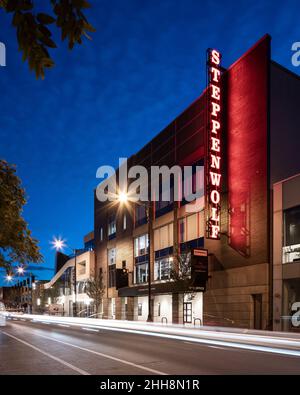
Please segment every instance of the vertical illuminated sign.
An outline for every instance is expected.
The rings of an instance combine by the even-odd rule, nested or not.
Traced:
[[[221,53],[214,49],[209,49],[207,52],[207,79],[208,115],[207,119],[208,137],[207,145],[208,143],[206,192],[207,200],[207,238],[214,239],[220,239],[220,221],[221,199],[221,176],[222,154],[221,136],[222,130],[222,122],[221,118],[222,108],[221,64]]]

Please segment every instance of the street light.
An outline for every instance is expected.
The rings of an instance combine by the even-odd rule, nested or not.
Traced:
[[[17,268],[17,273],[21,275],[25,274],[24,273],[24,268],[21,266]]]
[[[77,317],[77,280],[76,282],[77,276],[77,255],[78,249],[74,249],[70,247],[66,244],[66,241],[60,238],[58,238],[54,237],[53,241],[51,242],[56,251],[62,251],[66,248],[67,248],[73,252],[74,256],[74,261],[75,259],[74,266],[74,277],[73,284],[74,292],[74,296],[73,313],[74,317]]]
[[[153,322],[152,311],[151,307],[152,303],[151,277],[151,264],[150,260],[151,252],[151,220],[150,216],[151,212],[151,206],[150,202],[143,202],[139,201],[138,204],[142,205],[145,209],[148,228],[148,242],[149,246],[148,257],[148,313],[147,322]],[[130,199],[126,193],[124,192],[119,192],[118,196],[118,200],[120,204],[126,204]]]
[[[7,282],[11,282],[13,280],[13,276],[11,274],[7,274],[5,278]]]

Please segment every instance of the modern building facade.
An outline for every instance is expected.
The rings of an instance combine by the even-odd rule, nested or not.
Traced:
[[[273,185],[280,181],[300,172],[300,163],[298,153],[300,145],[297,111],[300,105],[300,78],[275,62],[271,60],[271,37],[266,35],[227,69],[220,68],[221,79],[215,83],[216,89],[209,85],[200,97],[153,139],[128,160],[128,166],[141,165],[148,169],[152,166],[189,166],[203,165],[206,173],[204,193],[199,200],[196,212],[188,211],[186,202],[179,203],[158,201],[151,205],[150,232],[147,222],[146,208],[142,205],[132,204],[122,208],[107,202],[100,202],[95,195],[94,224],[96,268],[104,273],[106,292],[104,300],[104,317],[133,320],[146,320],[148,312],[148,268],[150,263],[151,273],[152,314],[156,322],[192,323],[197,319],[206,324],[262,329],[271,329],[277,318],[273,317],[273,301],[278,292],[273,291],[274,268],[273,263],[274,247],[273,230]],[[197,292],[191,295],[178,292],[170,278],[170,270],[176,251],[183,251],[187,248],[207,248],[209,256],[209,278],[205,292]],[[215,194],[220,193],[220,201],[216,202],[218,211],[212,211],[210,176],[213,144],[221,160],[217,173],[221,175],[219,189]],[[120,269],[128,271],[128,286],[118,287],[116,283]],[[215,120],[211,118],[216,107],[211,101],[213,94],[219,101],[221,110]],[[216,213],[218,231],[213,235],[211,231],[212,213]],[[218,133],[219,142],[213,139],[213,132]],[[221,126],[219,131],[214,129],[214,125]]]
[[[86,283],[95,276],[94,239],[94,234],[91,232],[84,237],[84,248],[75,251],[77,253],[70,256],[60,252],[56,252],[56,267],[55,274],[51,280],[44,284],[35,294],[35,304],[36,310],[40,310],[52,314],[71,316],[75,314],[78,316],[88,316],[93,314],[94,310],[93,301],[86,293]]]
[[[276,183],[273,189],[273,276],[274,280],[273,295],[274,304],[273,323],[274,330],[295,331],[300,331],[300,174]]]

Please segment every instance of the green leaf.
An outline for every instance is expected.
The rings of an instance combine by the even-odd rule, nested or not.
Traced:
[[[57,47],[54,41],[49,38],[49,37],[44,36],[40,38],[40,41],[47,46],[51,48],[55,48]]]
[[[47,14],[43,13],[38,13],[37,16],[37,20],[42,24],[51,24],[55,22],[55,18],[54,18],[51,16]]]
[[[20,24],[23,19],[23,14],[17,11],[14,15],[12,21],[12,25],[16,27],[17,26]]]
[[[51,32],[47,27],[42,24],[39,24],[38,27],[39,31],[44,35],[48,37],[51,37],[52,33]]]
[[[90,24],[84,21],[83,25],[85,29],[86,30],[92,32],[96,32],[96,29]]]

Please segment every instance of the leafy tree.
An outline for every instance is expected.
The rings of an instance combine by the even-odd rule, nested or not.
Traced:
[[[60,30],[62,41],[67,39],[69,49],[73,48],[75,44],[81,44],[83,36],[89,39],[91,39],[87,32],[95,32],[94,28],[88,21],[83,12],[84,9],[90,8],[89,2],[85,0],[49,0],[52,11],[52,15],[45,13],[36,13],[33,0],[0,0],[0,7],[8,13],[12,14],[12,24],[16,30],[19,49],[23,54],[23,61],[28,61],[30,69],[35,71],[36,78],[44,78],[45,68],[52,68],[55,64],[48,51],[49,48],[56,48],[57,46],[52,37],[52,33],[47,26],[54,24]]]
[[[37,263],[42,262],[42,257],[40,253],[37,240],[33,238],[26,222],[22,216],[22,211],[26,201],[25,192],[21,185],[21,181],[16,174],[15,166],[9,164],[4,160],[0,160],[0,267],[6,268],[7,272],[10,272],[13,263],[17,262],[24,265],[30,262]]]
[[[90,298],[94,300],[94,302],[96,309],[96,313],[100,312],[99,311],[99,308],[103,299],[104,294],[105,290],[105,287],[103,279],[103,274],[99,272],[100,273],[93,278],[89,279],[86,283],[86,293],[89,297]]]
[[[195,295],[191,289],[192,285],[191,274],[191,249],[186,244],[184,251],[179,251],[178,246],[175,246],[174,261],[173,266],[170,271],[170,278],[174,283],[174,290],[180,293],[189,295],[189,299],[193,299]]]

